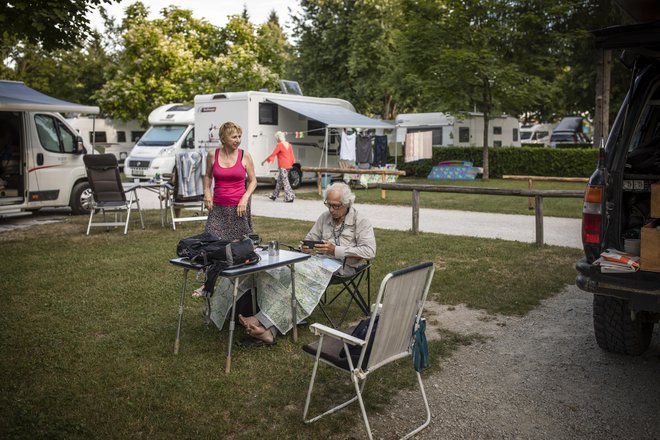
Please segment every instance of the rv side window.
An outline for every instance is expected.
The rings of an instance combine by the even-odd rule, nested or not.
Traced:
[[[89,136],[90,142],[95,143],[107,143],[107,136],[105,131],[96,131],[93,136],[92,132],[89,133]]]
[[[469,142],[470,135],[469,131],[469,127],[459,127],[459,142],[463,143],[468,142]]]
[[[502,133],[502,127],[500,126],[493,126],[493,134],[496,135],[501,135]]]
[[[263,103],[259,103],[259,124],[264,125],[278,125],[278,106],[275,104],[261,102]]]
[[[136,142],[144,135],[145,131],[131,131],[131,138],[132,142]]]
[[[126,142],[126,132],[124,131],[117,131],[117,142],[121,143]]]
[[[513,128],[512,139],[515,142],[519,141],[518,140],[518,130],[517,128]]]

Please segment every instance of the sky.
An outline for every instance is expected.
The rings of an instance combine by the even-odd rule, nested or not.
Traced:
[[[160,12],[163,8],[173,5],[183,9],[193,10],[193,16],[198,19],[204,19],[213,24],[220,27],[226,25],[228,16],[242,13],[243,5],[247,6],[251,23],[259,25],[266,21],[271,11],[275,10],[280,20],[280,24],[288,35],[292,35],[287,26],[291,24],[288,8],[295,12],[299,11],[299,0],[169,0],[140,0],[150,11],[150,19],[160,17]],[[125,8],[137,0],[122,0],[122,1],[105,6],[106,11],[118,21],[123,18]],[[91,27],[103,31],[103,22],[99,13],[95,11],[88,15]]]

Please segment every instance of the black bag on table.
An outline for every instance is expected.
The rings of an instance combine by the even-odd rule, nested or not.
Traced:
[[[206,280],[203,288],[207,293],[212,293],[219,271],[255,264],[260,261],[260,257],[255,251],[253,240],[247,236],[239,240],[231,241],[223,240],[211,233],[205,232],[201,234],[181,239],[177,246],[177,256],[188,258],[191,262],[203,265],[206,273]]]

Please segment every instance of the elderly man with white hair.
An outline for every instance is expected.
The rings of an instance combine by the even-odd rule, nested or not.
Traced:
[[[290,143],[286,141],[285,133],[279,131],[274,135],[278,143],[272,153],[265,159],[261,163],[262,167],[267,162],[272,163],[277,156],[278,168],[277,179],[275,189],[269,198],[274,201],[278,198],[280,191],[284,190],[284,201],[289,203],[294,201],[295,195],[290,185],[288,177],[288,173],[295,163],[295,159],[292,147]]]
[[[338,261],[336,273],[344,275],[352,275],[365,260],[374,259],[376,252],[376,242],[373,228],[369,220],[355,209],[354,204],[355,196],[347,185],[343,183],[334,183],[327,188],[324,193],[324,203],[328,210],[322,213],[312,228],[306,236],[304,241],[308,240],[317,242],[313,247],[317,254]],[[279,315],[263,308],[254,316],[239,316],[240,323],[246,328],[246,332],[255,343],[251,345],[270,345],[274,343],[278,328],[285,328],[283,323],[273,322],[272,317]],[[296,288],[296,295],[306,295],[304,299],[298,298],[299,302],[302,300],[307,303],[311,300],[315,301],[314,306],[318,303],[328,283],[305,290]],[[301,251],[306,252],[312,252],[312,247],[306,246],[301,241]],[[279,301],[269,301],[277,306],[282,301],[285,305],[288,297],[284,297]],[[309,260],[296,265],[318,264]],[[296,271],[303,271],[302,267]]]

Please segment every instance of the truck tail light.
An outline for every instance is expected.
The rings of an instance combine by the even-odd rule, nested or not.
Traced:
[[[601,240],[602,224],[602,213],[603,187],[599,185],[588,185],[585,193],[584,200],[582,222],[582,240],[583,244],[600,244]]]

